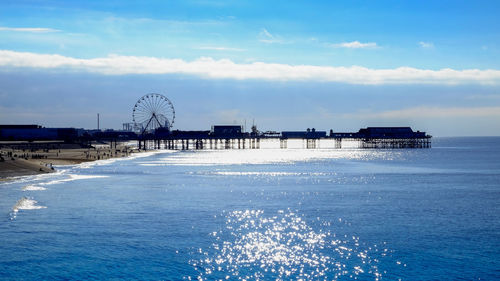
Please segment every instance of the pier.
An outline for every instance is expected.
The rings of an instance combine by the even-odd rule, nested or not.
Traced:
[[[260,149],[262,140],[274,140],[279,143],[279,148],[287,149],[289,140],[302,140],[304,148],[309,149],[320,148],[322,142],[334,142],[334,148],[341,149],[344,141],[356,142],[358,148],[369,148],[373,149],[384,148],[431,148],[431,136],[419,131],[414,132],[410,127],[370,127],[361,129],[357,132],[343,133],[334,132],[331,129],[328,135],[326,131],[317,131],[313,128],[305,131],[287,131],[279,132],[273,131],[259,132],[254,124],[249,132],[244,132],[243,127],[238,125],[215,125],[208,131],[190,131],[172,130],[175,117],[175,110],[171,101],[161,94],[153,93],[145,95],[138,100],[133,108],[132,118],[134,122],[124,124],[124,128],[134,128],[138,135],[138,149],[155,149],[190,150],[215,149]]]
[[[314,149],[321,148],[321,143],[330,143],[330,147],[337,149],[341,149],[344,142],[356,143],[355,148],[372,149],[388,149],[431,148],[431,136],[419,131],[414,132],[410,127],[370,127],[361,129],[357,132],[348,132],[342,133],[330,131],[328,135],[326,131],[317,131],[314,129],[309,129],[305,131],[261,132],[254,130],[250,133],[242,132],[242,126],[213,126],[212,131],[182,131],[178,130],[152,133],[139,136],[138,145],[140,149],[198,150],[208,149],[212,150],[229,149],[261,149],[261,141],[270,140],[274,140],[279,144],[279,149],[288,149],[288,141],[295,140],[302,141],[304,149]]]

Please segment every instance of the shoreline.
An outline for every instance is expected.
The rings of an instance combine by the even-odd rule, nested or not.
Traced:
[[[54,148],[21,149],[10,146],[4,146],[0,147],[0,182],[10,181],[18,177],[50,173],[57,172],[54,166],[61,165],[75,165],[87,162],[94,162],[94,161],[129,157],[134,154],[145,152],[140,150],[123,145],[112,146],[100,144],[89,148],[75,147],[67,147],[61,146]]]

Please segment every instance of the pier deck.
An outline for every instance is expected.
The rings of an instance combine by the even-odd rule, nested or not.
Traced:
[[[243,133],[240,131],[236,133],[227,132],[219,133],[214,133],[210,131],[175,131],[162,135],[146,135],[139,139],[139,148],[144,149],[158,149],[162,148],[176,150],[225,149],[261,149],[261,140],[274,140],[279,143],[279,148],[284,149],[288,148],[288,140],[300,140],[304,143],[303,147],[307,149],[313,149],[320,148],[320,142],[333,142],[333,147],[341,150],[343,142],[348,141],[356,143],[358,148],[375,149],[427,148],[431,147],[431,136],[419,131],[415,132],[410,127],[368,127],[357,132],[339,133],[332,132],[328,135],[323,131],[310,130],[306,131],[259,133]]]

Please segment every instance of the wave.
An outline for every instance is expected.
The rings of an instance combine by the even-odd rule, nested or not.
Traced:
[[[32,185],[27,185],[22,188],[23,191],[42,191],[47,189],[45,188],[40,186]]]
[[[35,205],[39,202],[31,198],[25,197],[23,197],[19,200],[18,200],[16,204],[12,207],[12,211],[16,213],[20,210],[30,210],[48,208],[45,206]]]
[[[15,220],[19,211],[20,210],[32,210],[48,208],[45,206],[37,205],[38,201],[35,200],[24,196],[19,200],[16,203],[12,208],[12,212],[10,214],[10,220]]]
[[[54,180],[48,182],[42,183],[39,184],[42,185],[50,185],[77,180],[89,179],[98,178],[106,178],[110,176],[102,175],[82,175],[72,174],[68,174],[69,178]]]
[[[11,180],[3,182],[0,182],[0,185],[6,185],[27,183],[42,181],[48,178],[51,178],[55,176],[61,175],[67,172],[65,171],[67,170],[58,170],[58,171],[51,173],[47,173],[34,175],[30,175],[13,177],[9,178]]]
[[[168,154],[173,153],[176,151],[160,150],[156,150],[154,151],[144,152],[134,153],[126,157],[106,159],[80,163],[80,164],[73,165],[71,166],[80,168],[84,169],[87,169],[96,166],[108,165],[116,162],[130,160],[147,157],[158,154]]]

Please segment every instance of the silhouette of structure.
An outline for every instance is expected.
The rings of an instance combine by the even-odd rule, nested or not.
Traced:
[[[0,125],[0,140],[9,141],[59,140],[90,145],[92,141],[103,141],[112,142],[123,141],[138,140],[138,149],[172,149],[176,150],[203,149],[260,149],[262,139],[270,139],[279,140],[280,148],[287,149],[289,140],[302,140],[307,149],[319,148],[322,141],[334,141],[334,148],[341,149],[344,141],[356,142],[358,148],[431,148],[431,136],[419,131],[414,132],[410,127],[371,127],[363,128],[356,132],[335,132],[317,131],[313,128],[302,131],[285,131],[281,132],[273,131],[259,132],[254,123],[251,128],[251,132],[244,132],[242,125],[213,125],[211,130],[199,131],[193,131],[171,130],[175,117],[175,112],[172,102],[161,94],[151,93],[140,98],[133,107],[132,115],[133,123],[123,123],[123,131],[107,130],[89,130],[70,128],[46,128],[36,125]]]

